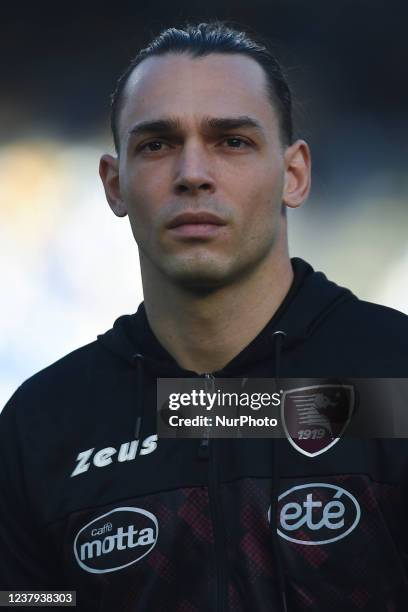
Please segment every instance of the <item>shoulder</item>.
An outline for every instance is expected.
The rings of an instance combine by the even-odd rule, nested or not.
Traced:
[[[76,384],[86,382],[93,368],[92,367],[98,357],[98,350],[97,341],[93,341],[70,352],[36,373],[24,381],[19,390],[20,395],[24,395],[27,393],[34,393],[39,390],[45,388],[49,390],[55,385],[64,385],[64,387],[74,383]]]
[[[339,309],[338,316],[342,318],[345,325],[350,324],[350,331],[374,334],[379,339],[387,340],[392,342],[398,340],[408,343],[408,316],[401,312],[389,307],[357,299],[348,301]]]
[[[408,316],[392,308],[360,300],[354,297],[341,303],[328,314],[316,330],[316,334],[329,350],[337,355],[338,359],[348,363],[352,372],[357,372],[359,376],[408,377]]]
[[[103,387],[101,380],[107,379],[107,373],[114,371],[115,363],[108,351],[101,348],[100,343],[96,340],[74,350],[31,376],[20,385],[4,408],[1,414],[4,418],[11,411],[15,413],[16,418],[27,419],[49,415],[56,419],[68,406],[70,413],[85,402],[95,387]]]

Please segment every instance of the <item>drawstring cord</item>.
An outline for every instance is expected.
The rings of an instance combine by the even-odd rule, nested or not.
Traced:
[[[137,378],[136,382],[137,386],[137,390],[136,409],[139,413],[136,418],[135,425],[134,435],[135,439],[139,439],[141,435],[142,429],[143,420],[144,412],[143,389],[143,355],[140,353],[135,353],[132,357],[133,360],[136,361],[137,373]]]
[[[282,608],[282,612],[288,612],[286,592],[286,584],[282,559],[280,552],[280,546],[279,537],[277,531],[277,519],[279,486],[279,457],[278,448],[280,440],[277,438],[272,441],[272,459],[273,463],[271,500],[270,523],[272,531],[272,545],[277,568],[278,583]],[[276,391],[279,391],[279,381],[281,362],[281,358],[282,350],[286,335],[284,331],[278,330],[272,334],[272,340],[275,346],[275,377]]]

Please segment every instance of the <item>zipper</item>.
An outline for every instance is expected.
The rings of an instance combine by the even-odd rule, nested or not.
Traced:
[[[203,459],[209,459],[210,453],[210,427],[207,427],[206,432],[203,436],[200,441],[198,452],[198,456]],[[206,374],[203,375],[205,383],[204,382],[205,393],[209,392],[214,393],[215,389],[215,377],[211,374]]]
[[[227,564],[225,534],[221,503],[221,495],[218,470],[219,464],[218,460],[219,441],[213,438],[210,439],[210,429],[209,427],[205,435],[201,438],[198,453],[200,458],[208,459],[209,494],[210,516],[212,520],[214,532],[215,565],[216,573],[216,612],[225,612],[227,609]],[[215,392],[215,377],[211,374],[204,374],[206,392]]]

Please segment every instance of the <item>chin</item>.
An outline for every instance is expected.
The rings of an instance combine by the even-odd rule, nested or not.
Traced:
[[[201,262],[195,265],[191,262],[179,262],[175,265],[171,266],[165,270],[165,274],[181,287],[190,290],[207,292],[225,285],[231,282],[231,273],[230,266],[220,265],[220,262]]]

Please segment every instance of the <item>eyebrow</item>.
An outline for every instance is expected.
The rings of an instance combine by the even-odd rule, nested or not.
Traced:
[[[254,128],[262,132],[264,131],[260,123],[252,117],[244,115],[245,116],[232,117],[210,118],[212,117],[204,119],[204,126],[209,128],[213,130],[225,131],[234,129],[247,128]]]
[[[167,119],[160,119],[148,121],[141,122],[132,127],[129,131],[129,136],[140,136],[149,133],[158,134],[166,132],[176,131],[180,129],[180,122],[175,119],[169,118]]]
[[[234,117],[207,117],[202,120],[201,127],[207,131],[228,131],[234,129],[251,128],[263,132],[261,124],[255,119],[246,115]],[[181,127],[181,122],[175,118],[164,118],[153,120],[140,122],[133,126],[129,131],[129,136],[142,136],[146,134],[160,134],[180,131]]]

